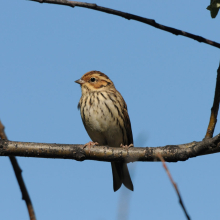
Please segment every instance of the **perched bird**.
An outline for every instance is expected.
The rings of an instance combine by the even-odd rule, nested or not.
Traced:
[[[97,71],[90,71],[83,75],[81,79],[74,81],[81,85],[82,95],[78,105],[81,115],[83,123],[88,134],[93,142],[89,142],[87,145],[91,146],[91,144],[107,145],[111,147],[118,147],[123,146],[128,147],[133,146],[133,138],[130,120],[128,115],[127,106],[122,96],[116,89],[113,83],[108,76],[101,72]],[[113,188],[115,192],[121,187],[122,183],[129,189],[133,191],[133,186],[126,163],[120,162],[111,162],[113,177]]]

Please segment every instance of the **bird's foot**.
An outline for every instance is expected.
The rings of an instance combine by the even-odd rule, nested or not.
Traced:
[[[121,144],[120,147],[125,148],[127,151],[130,147],[134,147],[134,145],[133,144],[127,145],[125,145]]]
[[[91,145],[92,146],[98,145],[98,142],[93,142],[92,141],[88,142],[88,143],[84,145],[83,149],[87,147],[88,145],[89,153],[90,154]]]

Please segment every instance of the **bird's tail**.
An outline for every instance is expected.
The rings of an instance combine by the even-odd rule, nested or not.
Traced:
[[[133,184],[131,180],[130,174],[129,173],[128,168],[126,163],[118,162],[111,162],[113,178],[113,187],[114,191],[116,191],[121,187],[122,183],[129,189],[132,191],[133,191]]]

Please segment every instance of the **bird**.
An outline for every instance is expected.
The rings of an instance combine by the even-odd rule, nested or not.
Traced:
[[[76,83],[80,84],[82,93],[78,106],[81,115],[82,121],[86,130],[92,141],[85,145],[89,147],[93,144],[102,146],[105,145],[112,147],[127,147],[125,148],[133,147],[133,138],[131,125],[126,103],[123,98],[119,91],[115,88],[114,84],[107,75],[99,71],[93,70],[95,71],[90,71],[84,74],[80,79],[75,81]],[[116,191],[121,187],[122,183],[130,190],[133,191],[134,189],[127,165],[127,163],[123,162],[111,162],[112,171],[113,177],[113,190]]]

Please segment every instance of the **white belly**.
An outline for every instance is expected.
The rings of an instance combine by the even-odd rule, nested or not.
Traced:
[[[95,102],[94,103],[95,98],[94,96],[94,99],[91,105],[87,104],[84,108],[81,108],[81,114],[82,118],[84,113],[84,125],[92,141],[97,142],[101,145],[106,145],[114,147],[120,147],[121,144],[123,144],[123,136],[122,132],[121,127],[117,121],[118,115],[117,109],[115,109],[111,100],[100,99],[99,104]]]

